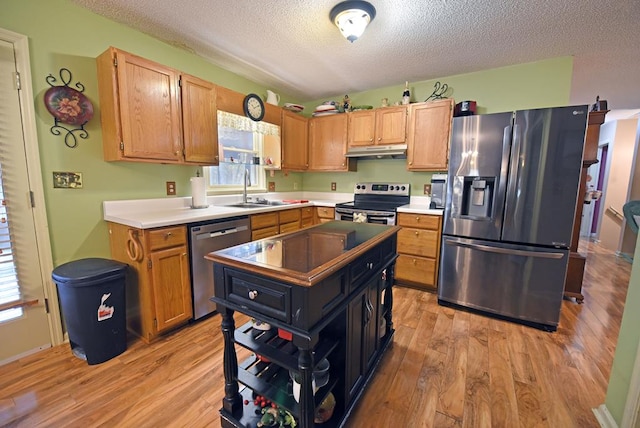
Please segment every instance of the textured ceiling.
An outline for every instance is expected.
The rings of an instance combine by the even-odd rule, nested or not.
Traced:
[[[571,98],[571,104],[593,103],[597,94],[614,109],[640,109],[640,0],[369,0],[377,9],[377,16],[361,38],[351,45],[328,19],[329,11],[339,0],[191,0],[180,2],[172,0],[71,0],[96,13],[144,32],[174,45],[181,46],[232,72],[305,101],[399,84],[405,81],[419,81],[568,55],[574,55],[574,71]]]

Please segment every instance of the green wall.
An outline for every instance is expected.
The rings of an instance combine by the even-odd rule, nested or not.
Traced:
[[[632,309],[640,307],[640,240],[636,245],[632,268],[619,335],[609,381],[605,403],[609,411],[620,427],[624,409],[629,391],[631,379],[640,341],[640,311]]]
[[[266,94],[266,88],[211,64],[193,54],[96,15],[65,0],[5,0],[0,18],[0,27],[29,36],[39,146],[54,265],[85,257],[109,257],[106,223],[102,219],[102,200],[157,198],[165,197],[165,181],[176,181],[178,196],[189,196],[189,178],[195,174],[196,167],[103,161],[95,60],[110,45],[186,72],[240,92]],[[565,57],[556,59],[439,79],[454,91],[449,95],[459,100],[473,99],[478,101],[481,113],[564,104],[568,103],[573,59]],[[44,78],[51,73],[56,77],[63,66],[73,73],[72,84],[79,81],[86,86],[85,94],[94,104],[95,116],[86,126],[90,138],[79,141],[77,149],[66,148],[62,136],[53,136],[50,131],[53,120],[44,107],[42,97],[48,86]],[[413,173],[406,171],[404,160],[360,160],[356,173],[287,173],[279,171],[266,180],[276,182],[276,191],[290,191],[297,182],[306,191],[330,191],[330,182],[337,182],[337,192],[351,193],[355,181],[390,180],[412,183],[413,195],[422,193],[423,184],[429,182],[431,173]],[[353,103],[378,105],[383,96],[393,101],[400,98],[405,83],[400,75],[398,85],[350,95]],[[82,189],[52,189],[52,171],[82,172],[84,184]],[[413,100],[422,101],[431,93],[435,81],[410,82]],[[283,102],[304,102],[288,95],[274,87],[281,94]],[[308,101],[305,114],[309,115],[320,101]],[[334,97],[341,101],[343,94]]]

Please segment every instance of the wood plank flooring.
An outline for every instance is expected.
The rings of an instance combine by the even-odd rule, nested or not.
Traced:
[[[394,323],[396,330],[393,344],[347,425],[351,427],[536,427],[562,428],[599,426],[591,410],[604,402],[624,305],[631,265],[595,244],[582,241],[580,251],[588,256],[584,285],[585,304],[580,305],[570,300],[564,300],[558,332],[550,333],[508,322],[439,306],[435,295],[401,287],[394,288]],[[132,338],[125,353],[103,364],[91,366],[73,356],[65,344],[0,367],[0,427],[219,427],[218,413],[223,395],[222,343],[219,315],[179,330],[150,346]],[[238,315],[237,323],[246,321],[246,317]]]

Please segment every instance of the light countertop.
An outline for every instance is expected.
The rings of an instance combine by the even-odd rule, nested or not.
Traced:
[[[266,205],[262,207],[252,208],[241,208],[224,206],[240,202],[240,195],[220,196],[210,196],[206,199],[209,205],[205,208],[191,208],[191,197],[182,197],[113,201],[103,201],[103,220],[109,221],[141,229],[145,229],[191,223],[288,209],[311,206],[335,207],[336,203],[347,202],[353,200],[353,194],[316,192],[289,192],[285,193],[270,193],[258,195],[252,194],[251,198],[261,197],[271,200],[304,200],[309,202],[272,206]],[[428,198],[419,197],[411,197],[411,203],[398,208],[397,212],[419,214],[442,215],[443,210],[429,209]]]
[[[237,216],[262,213],[309,206],[319,206],[334,207],[336,203],[345,202],[352,200],[352,194],[346,194],[315,192],[291,192],[287,193],[271,193],[258,195],[252,194],[250,198],[263,197],[269,200],[306,200],[310,202],[252,208],[241,208],[224,206],[240,202],[240,195],[224,196],[211,196],[207,198],[208,206],[204,208],[191,208],[192,197],[182,197],[132,200],[108,201],[103,201],[103,220],[109,221],[141,229],[145,229],[191,223],[232,217]]]

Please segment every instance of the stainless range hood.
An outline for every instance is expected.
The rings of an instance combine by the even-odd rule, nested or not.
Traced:
[[[389,145],[383,146],[379,145],[371,146],[362,146],[350,148],[346,154],[346,157],[355,158],[377,159],[392,158],[406,158],[407,146],[406,144],[395,144],[393,145]]]

